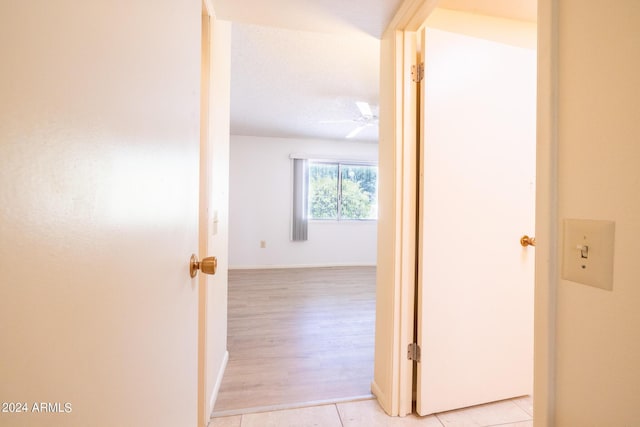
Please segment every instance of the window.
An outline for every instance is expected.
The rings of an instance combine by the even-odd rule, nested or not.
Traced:
[[[312,220],[377,220],[377,195],[378,169],[376,165],[366,164],[315,161],[309,161],[308,168],[308,218]]]

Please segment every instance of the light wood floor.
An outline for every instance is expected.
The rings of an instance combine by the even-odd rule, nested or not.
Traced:
[[[325,268],[263,270],[233,270],[229,272],[228,343],[229,361],[214,410],[214,416],[232,413],[237,409],[296,406],[308,402],[333,401],[369,395],[373,371],[375,303],[375,267],[337,267]]]

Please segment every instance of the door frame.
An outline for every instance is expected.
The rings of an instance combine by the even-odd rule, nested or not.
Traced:
[[[200,133],[199,194],[198,247],[199,257],[207,257],[209,252],[208,241],[209,230],[208,209],[210,198],[211,166],[208,160],[210,151],[209,143],[210,137],[210,97],[211,75],[211,18],[213,10],[209,0],[202,0],[201,31],[201,68],[200,91]],[[211,414],[208,410],[207,381],[209,365],[207,356],[208,316],[208,294],[209,276],[205,274],[199,274],[197,279],[198,287],[198,426],[207,426]]]
[[[414,362],[407,358],[407,347],[414,339],[415,290],[417,267],[416,250],[417,228],[417,153],[416,130],[417,124],[415,83],[411,79],[411,65],[416,64],[413,55],[416,32],[437,4],[439,0],[404,0],[382,37],[380,56],[380,76],[379,201],[376,308],[376,320],[373,393],[387,414],[394,416],[404,416],[412,412]]]
[[[538,39],[537,54],[538,88],[537,105],[536,184],[536,250],[534,308],[534,427],[554,426],[555,414],[555,365],[556,313],[558,274],[558,199],[557,168],[558,152],[557,129],[557,97],[558,53],[557,0],[538,0],[538,11],[537,34]]]
[[[372,391],[385,411],[392,416],[403,416],[412,412],[413,362],[406,360],[407,344],[413,342],[416,256],[416,163],[415,118],[411,117],[410,65],[414,58],[408,58],[407,42],[437,5],[438,0],[404,0],[381,39],[380,72],[380,160],[387,159],[380,169],[381,188],[386,187],[388,191],[380,193],[380,206],[376,311],[376,338],[374,372]],[[538,0],[538,48],[536,167],[536,250],[534,308],[534,426],[553,426],[555,394],[555,342],[558,232],[557,183],[557,0]]]
[[[228,223],[228,196],[229,118],[231,44],[231,23],[217,19],[210,0],[201,0],[201,56],[200,144],[199,219],[199,257],[216,256],[219,268],[215,275],[200,274],[198,281],[199,292],[198,313],[198,417],[200,426],[208,425],[229,359],[227,347]]]

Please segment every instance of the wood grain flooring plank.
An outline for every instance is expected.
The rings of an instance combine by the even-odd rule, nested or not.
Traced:
[[[375,267],[335,267],[321,268],[254,270],[233,270],[229,272],[228,345],[230,357],[213,414],[242,409],[332,400],[369,395],[373,372],[375,305]]]

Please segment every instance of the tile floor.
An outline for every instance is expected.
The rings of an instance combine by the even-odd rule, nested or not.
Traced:
[[[260,413],[239,415],[212,419],[208,427],[491,427],[495,426],[504,427],[532,427],[532,400],[530,396],[518,398],[422,417],[412,415],[405,417],[388,417],[374,400],[366,400]]]

